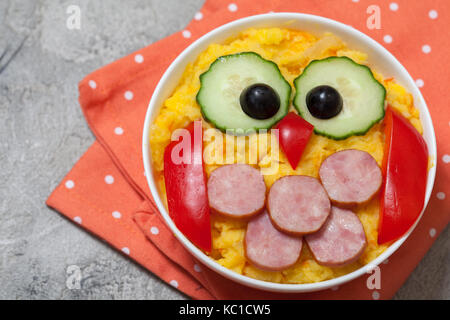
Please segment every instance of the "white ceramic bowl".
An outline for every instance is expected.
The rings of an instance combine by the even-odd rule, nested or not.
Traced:
[[[398,62],[394,56],[378,43],[364,34],[349,26],[323,17],[297,13],[273,13],[269,14],[258,15],[234,21],[211,31],[197,40],[184,50],[170,65],[159,82],[152,96],[147,112],[144,126],[143,139],[143,156],[146,176],[152,195],[161,214],[168,226],[182,244],[192,255],[209,268],[229,279],[248,286],[268,291],[283,292],[308,292],[321,290],[337,286],[363,275],[372,267],[379,264],[395,252],[407,238],[416,226],[420,218],[408,232],[394,243],[370,264],[344,276],[321,282],[308,284],[283,284],[261,281],[238,274],[220,265],[211,259],[194,245],[179,231],[170,217],[161,199],[159,187],[154,177],[149,142],[150,125],[157,115],[163,103],[172,93],[188,63],[195,61],[198,56],[210,43],[221,43],[228,38],[250,27],[285,27],[307,31],[313,34],[320,35],[326,32],[331,32],[346,42],[349,47],[367,53],[369,57],[368,64],[386,77],[395,77],[396,81],[401,84],[413,95],[415,107],[419,109],[424,131],[423,135],[428,147],[430,155],[436,160],[436,140],[431,118],[425,102],[415,83],[404,67]],[[435,166],[429,170],[425,201],[425,207],[428,202],[432,191],[436,171]]]

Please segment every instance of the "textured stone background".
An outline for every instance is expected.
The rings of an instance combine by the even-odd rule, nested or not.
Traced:
[[[45,206],[45,199],[94,140],[77,103],[77,84],[85,75],[102,66],[183,28],[201,7],[203,0],[117,0],[99,1],[77,0],[0,0],[0,55],[5,47],[17,48],[23,38],[28,37],[22,49],[0,77],[0,299],[182,299],[187,298],[134,263]],[[441,298],[450,299],[450,248],[449,228],[447,228],[409,279],[396,295],[398,299],[424,299]],[[80,31],[71,31],[66,28],[66,9],[70,4],[80,5],[82,12],[82,27]],[[81,267],[83,278],[81,290],[69,290],[66,285],[67,275],[66,271],[69,264]]]

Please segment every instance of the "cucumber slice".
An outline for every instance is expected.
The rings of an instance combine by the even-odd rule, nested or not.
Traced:
[[[315,133],[337,140],[341,140],[353,135],[364,135],[372,126],[383,118],[385,113],[384,104],[386,93],[384,86],[375,79],[370,69],[366,66],[358,64],[349,58],[345,57],[330,57],[322,60],[314,60],[306,67],[301,75],[294,80],[296,91],[293,103],[299,113],[303,118],[314,126]],[[306,96],[310,90],[321,85],[328,85],[336,89],[341,95],[343,102],[342,111],[334,117],[329,119],[319,119],[312,116],[308,109],[306,102]]]
[[[249,133],[254,130],[264,129],[268,129],[284,117],[288,112],[291,93],[291,87],[282,75],[278,67],[274,62],[264,59],[256,53],[252,52],[243,52],[241,53],[233,54],[220,57],[212,63],[209,69],[200,76],[201,87],[197,95],[197,103],[200,105],[202,114],[205,119],[219,129],[228,133],[237,135]],[[277,113],[270,118],[261,120],[255,119],[247,115],[242,109],[240,103],[240,96],[243,90],[249,86],[257,83],[263,83],[269,85],[279,95],[280,101],[280,107]]]

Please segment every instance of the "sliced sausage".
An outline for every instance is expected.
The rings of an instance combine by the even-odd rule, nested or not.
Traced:
[[[305,239],[315,259],[319,264],[327,266],[342,266],[356,261],[365,249],[367,243],[365,233],[362,225],[356,214],[349,210],[339,208],[333,206],[329,217],[323,227],[316,233],[305,236]]]
[[[286,176],[279,179],[273,184],[269,191],[267,202],[267,207],[272,221],[279,230],[294,235],[302,235],[311,233],[319,230],[327,218],[330,212],[331,205],[326,192],[318,180],[312,177],[311,176]]]
[[[262,174],[258,170],[247,164],[233,164],[222,166],[214,170],[211,174],[207,183],[209,203],[212,210],[220,214],[237,218],[242,218],[251,216],[261,212],[265,206],[266,188]]]
[[[302,247],[302,238],[290,236],[279,231],[274,227],[268,215],[267,211],[252,219],[248,224],[244,242],[246,258],[257,267],[264,270],[273,271],[283,270],[293,265],[298,259],[300,255]]]
[[[380,189],[382,182],[382,175],[381,170],[374,158],[368,152],[352,149],[347,149],[333,154],[324,160],[319,170],[320,179],[330,198],[332,203],[339,206],[349,207],[355,205],[365,203],[372,199]]]

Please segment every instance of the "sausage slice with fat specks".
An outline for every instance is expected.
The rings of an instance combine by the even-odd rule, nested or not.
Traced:
[[[333,154],[326,158],[321,165],[319,172],[320,179],[329,196],[332,203],[339,206],[347,207],[368,202],[377,194],[382,184],[382,175],[381,170],[374,158],[368,152],[352,149],[347,149]]]
[[[248,224],[244,242],[246,257],[252,264],[261,269],[271,271],[277,271],[285,269],[293,265],[298,259],[300,255],[302,247],[302,238],[290,236],[279,231],[274,227],[266,211],[252,219]]]
[[[356,261],[363,252],[367,243],[364,229],[357,215],[351,211],[333,206],[329,217],[323,227],[316,233],[305,236],[305,239],[316,261],[321,265],[334,267],[343,266]]]
[[[232,164],[222,166],[214,170],[209,177],[207,184],[209,203],[212,210],[220,214],[236,218],[246,218],[259,213],[263,210],[265,204],[266,192],[266,188],[263,177],[259,170],[247,164]]]
[[[279,179],[273,184],[269,191],[267,202],[267,208],[274,226],[283,232],[293,235],[302,235],[312,233],[318,230],[325,222],[330,212],[331,206],[329,199],[324,189],[318,180],[312,177],[296,175],[298,176],[286,176]]]

